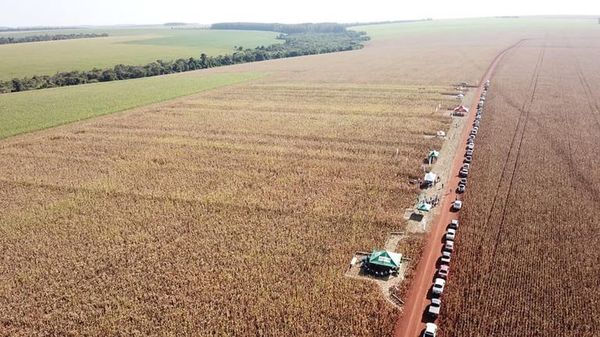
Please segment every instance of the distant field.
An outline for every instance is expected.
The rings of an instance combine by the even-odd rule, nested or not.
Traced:
[[[208,74],[204,76],[194,73],[179,74],[124,81],[120,81],[59,88],[0,95],[0,139],[23,133],[46,128],[88,118],[115,112],[162,101],[218,87],[242,82],[264,76],[258,73]]]
[[[400,36],[409,36],[417,34],[424,35],[430,35],[434,34],[437,38],[441,38],[445,36],[455,36],[458,34],[468,34],[481,29],[482,33],[518,31],[526,28],[529,32],[551,28],[563,28],[571,29],[597,23],[596,18],[477,18],[475,19],[460,19],[397,23],[357,26],[351,27],[352,30],[361,31],[365,31],[374,39],[388,39]]]
[[[241,46],[249,48],[277,43],[277,33],[271,32],[237,31],[226,31],[195,29],[184,30],[161,28],[147,28],[145,29],[103,29],[50,31],[34,32],[37,34],[47,34],[90,32],[107,32],[111,36],[103,38],[83,39],[2,45],[0,49],[0,79],[38,75],[50,75],[60,71],[89,70],[95,67],[111,67],[119,63],[136,65],[145,64],[160,59],[169,60],[179,58],[199,57],[200,54],[217,55],[231,52],[234,46]],[[35,34],[30,32],[16,33],[0,33],[0,36],[22,36]]]

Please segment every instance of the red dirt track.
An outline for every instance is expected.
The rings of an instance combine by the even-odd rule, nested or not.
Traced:
[[[455,190],[460,178],[456,175],[463,163],[463,157],[467,139],[470,131],[470,125],[474,119],[479,98],[483,90],[483,85],[491,76],[504,54],[521,44],[523,40],[501,51],[493,60],[480,81],[471,106],[462,135],[451,169],[451,177],[445,185],[449,188],[449,193],[443,197],[439,214],[435,218],[427,238],[427,242],[415,273],[405,300],[403,311],[398,320],[394,332],[394,337],[418,337],[425,325],[421,320],[428,303],[427,295],[436,271],[436,263],[441,254],[442,246],[441,239],[450,221],[458,218],[458,214],[450,211],[451,204],[457,196]],[[449,269],[452,274],[452,262]],[[444,330],[442,325],[439,329]]]

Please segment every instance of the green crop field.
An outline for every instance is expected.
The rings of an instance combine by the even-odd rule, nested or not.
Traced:
[[[83,70],[90,70],[95,67],[102,68],[111,67],[117,64],[140,65],[160,59],[169,60],[180,58],[198,57],[202,52],[212,56],[232,52],[233,46],[242,46],[246,48],[252,48],[262,45],[268,45],[281,42],[276,39],[277,33],[271,32],[241,31],[228,31],[197,29],[139,28],[137,29],[110,29],[70,30],[12,33],[0,33],[0,35],[19,36],[41,34],[77,33],[86,32],[92,33],[107,32],[110,37],[0,45],[0,80],[37,75],[50,75],[60,71]]]
[[[265,76],[259,73],[231,73],[203,75],[198,72],[191,72],[132,80],[100,83],[69,87],[65,87],[0,95],[0,139],[23,133],[29,132],[128,109],[192,94],[201,91],[242,82]]]

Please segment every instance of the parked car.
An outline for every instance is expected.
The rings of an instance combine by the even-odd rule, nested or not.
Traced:
[[[466,185],[462,184],[459,184],[456,190],[456,193],[464,193],[466,189]]]
[[[446,240],[454,241],[455,240],[456,230],[452,229],[448,229],[446,235],[445,234]]]
[[[455,211],[459,211],[462,207],[462,201],[460,200],[455,200],[452,205],[452,209]]]
[[[436,278],[432,287],[432,294],[439,296],[442,294],[445,286],[446,281],[444,279],[440,278]]]
[[[439,314],[441,309],[441,299],[437,298],[433,298],[432,297],[431,302],[428,308],[428,315],[436,319]]]
[[[444,250],[442,251],[441,262],[442,264],[449,265],[451,261],[451,251]]]
[[[465,156],[466,155],[472,156],[473,154],[473,149],[469,149],[465,152]]]
[[[450,240],[447,239],[444,246],[444,250],[447,250],[452,252],[454,248],[454,241]]]
[[[479,131],[472,129],[470,132],[471,135],[477,135],[477,132]]]
[[[474,149],[474,143],[469,144],[467,145],[467,149],[472,150]]]
[[[447,279],[447,277],[449,273],[449,266],[447,265],[441,265],[439,269],[438,270],[438,276],[442,278]]]
[[[464,160],[462,161],[465,163],[471,163],[472,161],[472,156],[465,156]]]
[[[459,220],[457,219],[453,219],[449,225],[448,226],[449,229],[452,229],[457,230],[459,226]]]
[[[426,327],[423,333],[422,337],[436,337],[437,335],[437,325],[433,323],[426,323]]]
[[[464,167],[460,169],[459,174],[460,177],[467,177],[469,172],[468,168],[464,168]]]
[[[459,180],[459,184],[462,184],[467,185],[467,178],[462,178]]]

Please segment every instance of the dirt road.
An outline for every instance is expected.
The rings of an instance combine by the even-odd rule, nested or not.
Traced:
[[[451,204],[457,196],[455,190],[459,180],[458,172],[463,163],[464,150],[470,130],[469,126],[474,119],[477,108],[478,100],[483,90],[483,85],[491,76],[494,70],[504,54],[521,44],[525,40],[522,40],[500,52],[494,59],[480,80],[474,99],[471,106],[469,115],[465,117],[468,124],[464,129],[459,140],[460,144],[453,160],[451,177],[445,185],[449,189],[449,193],[444,196],[441,205],[441,211],[433,222],[422,257],[417,267],[414,279],[407,294],[402,313],[396,325],[394,333],[395,337],[417,337],[424,328],[423,314],[428,304],[427,295],[435,274],[437,261],[441,254],[442,246],[442,239],[447,226],[453,219],[458,219],[458,214],[450,211]],[[484,117],[481,123],[486,123]]]

